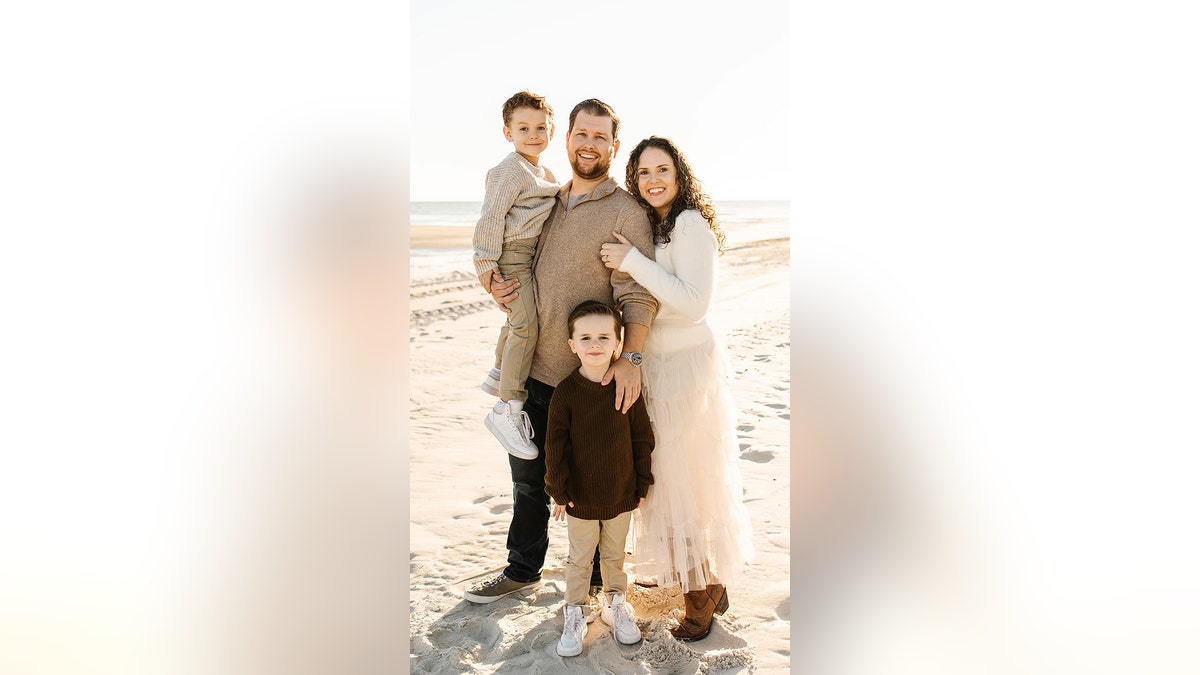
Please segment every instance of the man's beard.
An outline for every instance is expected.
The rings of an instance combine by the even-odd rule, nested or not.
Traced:
[[[580,167],[578,157],[578,152],[571,159],[572,170],[577,177],[587,180],[591,180],[607,176],[611,165],[611,158],[601,153],[597,153],[598,159],[593,169],[585,173]]]

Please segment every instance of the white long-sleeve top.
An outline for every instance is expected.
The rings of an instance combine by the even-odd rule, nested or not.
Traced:
[[[620,265],[620,271],[627,273],[659,300],[659,307],[654,323],[689,324],[703,323],[711,307],[716,293],[718,270],[718,250],[716,238],[703,216],[697,210],[686,210],[678,215],[668,243],[655,246],[655,260],[650,260],[635,248],[630,250]]]

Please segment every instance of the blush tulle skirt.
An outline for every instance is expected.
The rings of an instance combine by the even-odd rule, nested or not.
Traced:
[[[728,386],[731,372],[726,353],[707,324],[661,325],[655,322],[646,339],[642,369],[644,398],[656,437],[651,463],[654,482],[642,507],[634,511],[632,569],[636,580],[652,579],[660,586],[682,585],[685,592],[716,583],[727,584],[737,579],[753,556],[751,525],[743,500],[742,483],[738,466],[739,446],[736,433],[737,411]]]

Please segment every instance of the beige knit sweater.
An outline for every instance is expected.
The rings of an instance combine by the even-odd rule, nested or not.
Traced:
[[[499,164],[488,171],[485,183],[485,196],[480,218],[477,222],[473,235],[474,265],[477,277],[496,267],[504,242],[537,237],[553,205],[553,197],[557,195],[559,187],[553,173],[544,167],[530,163],[514,150]]]
[[[550,215],[543,227],[534,261],[539,331],[530,377],[553,387],[579,366],[579,360],[568,348],[567,318],[572,309],[585,300],[613,301],[621,307],[624,321],[650,326],[658,307],[658,301],[628,274],[605,267],[600,257],[600,244],[617,241],[610,232],[622,233],[645,257],[653,258],[652,230],[646,212],[610,177],[568,210],[567,205],[571,182],[559,191]]]

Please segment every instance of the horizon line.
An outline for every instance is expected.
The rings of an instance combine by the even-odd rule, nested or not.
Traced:
[[[727,202],[785,202],[792,200],[789,198],[725,198],[719,199],[713,198],[714,203]],[[409,199],[409,204],[416,203],[482,203],[482,199]]]

